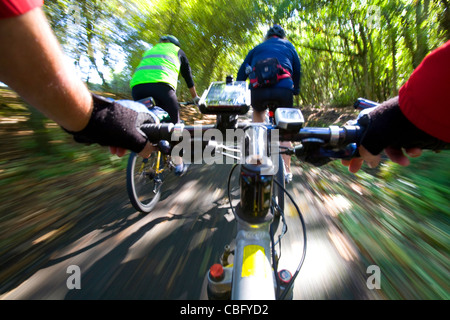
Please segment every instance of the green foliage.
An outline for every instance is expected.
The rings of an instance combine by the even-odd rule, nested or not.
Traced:
[[[397,94],[397,90],[407,79],[412,71],[428,52],[443,43],[446,39],[444,33],[433,26],[440,24],[438,17],[444,8],[442,3],[426,1],[405,2],[401,1],[332,1],[310,10],[306,8],[296,17],[290,20],[290,26],[298,26],[298,31],[293,33],[292,37],[297,46],[304,65],[304,83],[302,95],[304,103],[340,103],[347,100],[354,100],[359,96],[381,101]]]
[[[74,60],[87,82],[98,77],[104,89],[127,94],[129,80],[145,49],[156,43],[162,34],[174,34],[179,40],[190,61],[196,85],[200,93],[213,81],[222,80],[228,74],[235,75],[248,50],[261,41],[269,26],[275,22],[283,25],[299,53],[303,69],[301,105],[328,105],[339,106],[351,104],[359,96],[381,101],[397,94],[399,88],[426,54],[449,38],[450,31],[448,2],[423,0],[415,1],[388,0],[366,1],[313,1],[261,0],[257,1],[223,0],[180,0],[142,1],[136,0],[80,1],[58,0],[45,2],[45,8],[54,29],[68,53]],[[178,98],[183,99],[187,92],[182,79]]]
[[[340,180],[339,184],[320,184],[323,194],[330,195],[337,194],[347,199],[352,205],[346,210],[340,212],[338,216],[342,229],[350,235],[360,250],[367,265],[377,264],[382,272],[381,293],[388,299],[448,299],[448,269],[450,218],[450,207],[448,199],[448,191],[450,187],[450,174],[448,167],[450,152],[446,151],[438,154],[426,151],[420,158],[412,159],[410,167],[402,167],[389,161],[382,163],[381,169],[365,169],[352,178],[344,167],[338,164],[333,164],[320,170],[320,178],[328,182],[331,174],[337,174]]]
[[[197,89],[201,93],[211,81],[222,80],[228,74],[235,74],[248,51],[261,41],[269,26],[274,23],[282,24],[300,56],[303,72],[300,99],[302,105],[348,106],[359,96],[381,101],[397,94],[399,88],[428,52],[450,39],[449,1],[416,0],[334,1],[303,0],[262,0],[252,1],[230,0],[146,0],[85,0],[79,1],[55,0],[45,2],[44,7],[51,24],[66,53],[75,63],[84,79],[94,89],[129,96],[128,82],[145,49],[156,43],[162,34],[174,34],[179,40],[190,61]],[[368,263],[379,265],[383,273],[382,292],[389,299],[409,298],[448,299],[449,216],[450,212],[448,197],[450,174],[448,167],[450,153],[426,153],[405,168],[386,161],[378,170],[366,169],[351,179],[346,169],[334,164],[320,170],[320,190],[326,194],[345,195],[353,206],[338,215],[342,229],[351,235]],[[0,161],[0,186],[31,197],[48,196],[30,192],[29,184],[51,185],[57,177],[64,184],[66,177],[82,172],[90,178],[82,181],[84,187],[92,185],[99,176],[112,170],[123,171],[127,158],[119,159],[96,147],[72,146],[59,129],[53,128],[48,130],[52,138],[48,147],[52,149],[46,154],[39,141],[30,136],[21,138],[19,147],[35,157],[14,157],[16,150],[9,151],[11,156]],[[3,197],[0,211],[9,212],[15,201]],[[181,78],[178,95],[181,101],[187,91]],[[331,174],[336,174],[342,182],[338,184],[326,183]],[[35,122],[36,127],[44,122]]]

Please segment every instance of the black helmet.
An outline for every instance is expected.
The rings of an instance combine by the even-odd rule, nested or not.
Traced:
[[[178,39],[175,36],[171,35],[165,35],[160,38],[160,42],[167,41],[168,41],[179,47],[180,47],[180,43]]]
[[[276,36],[281,38],[285,38],[286,36],[285,30],[280,26],[281,25],[276,24],[274,26],[269,29],[266,35],[266,37],[267,39],[273,36]]]

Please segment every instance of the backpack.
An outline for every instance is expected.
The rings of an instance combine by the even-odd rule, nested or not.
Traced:
[[[292,76],[286,69],[282,67],[277,58],[268,58],[263,60],[258,61],[253,68],[251,73],[249,74],[250,82],[252,88],[257,88],[268,87],[272,86],[277,83],[282,79],[287,78]]]

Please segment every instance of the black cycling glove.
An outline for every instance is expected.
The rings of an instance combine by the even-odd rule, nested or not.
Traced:
[[[423,149],[440,150],[447,148],[450,145],[428,134],[414,126],[404,115],[400,109],[397,96],[385,102],[378,106],[362,112],[357,122],[366,128],[359,145],[364,146],[368,151],[374,155],[381,153],[386,147],[405,148],[410,148],[415,147]]]
[[[129,100],[112,101],[92,93],[94,106],[91,117],[87,125],[83,130],[76,132],[66,131],[74,136],[74,140],[80,143],[97,143],[103,146],[112,146],[124,148],[138,153],[143,150],[148,140],[143,132],[138,128],[145,123],[154,123],[155,121],[150,112],[143,104]]]

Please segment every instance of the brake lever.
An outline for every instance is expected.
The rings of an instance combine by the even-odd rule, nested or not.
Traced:
[[[320,154],[326,157],[332,158],[335,159],[340,159],[349,160],[356,157],[359,157],[359,154],[358,147],[355,142],[351,144],[347,145],[345,148],[336,150],[324,148],[320,148]]]

